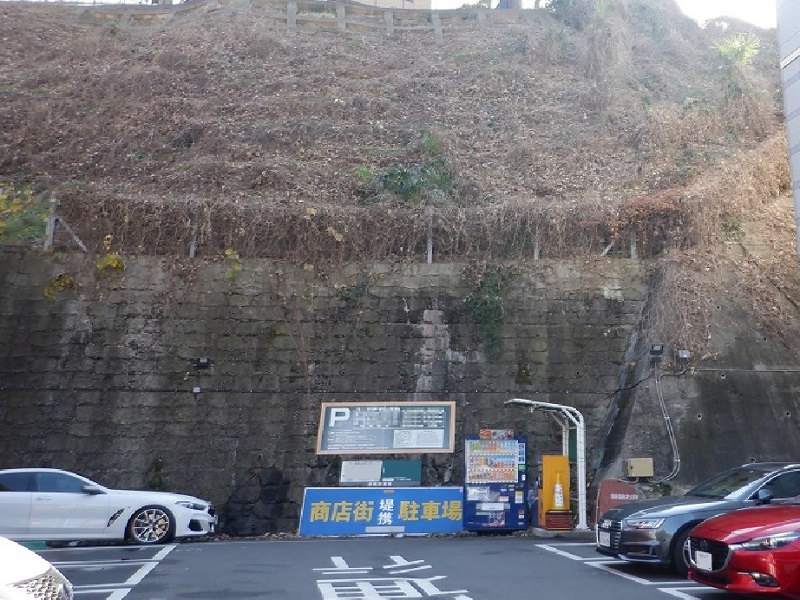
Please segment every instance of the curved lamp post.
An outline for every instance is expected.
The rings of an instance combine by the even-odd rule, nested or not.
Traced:
[[[550,413],[562,426],[562,437],[563,453],[568,455],[568,444],[569,434],[568,430],[573,426],[576,430],[577,478],[578,496],[578,522],[575,530],[588,530],[587,513],[586,482],[585,433],[585,426],[582,414],[574,407],[552,403],[518,398],[514,398],[503,403],[509,405],[529,406],[533,409]]]

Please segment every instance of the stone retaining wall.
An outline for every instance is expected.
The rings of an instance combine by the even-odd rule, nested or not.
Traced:
[[[320,403],[342,401],[451,400],[457,402],[457,453],[423,456],[423,486],[463,483],[462,437],[484,427],[512,428],[530,436],[530,457],[562,450],[558,429],[549,417],[502,405],[513,396],[576,405],[584,414],[592,447],[616,387],[621,363],[646,292],[641,265],[635,261],[600,259],[578,263],[540,263],[519,270],[503,300],[502,346],[497,359],[489,359],[480,323],[476,323],[463,302],[477,284],[465,278],[463,265],[373,265],[323,273],[267,262],[245,261],[240,272],[224,261],[178,263],[166,258],[127,258],[124,272],[105,272],[90,255],[44,255],[6,247],[0,258],[0,467],[50,465],[74,470],[114,487],[158,487],[210,497],[222,510],[223,523],[231,534],[294,530],[304,487],[336,484],[341,457],[315,455]],[[211,368],[196,369],[197,358],[211,358]],[[44,297],[47,285],[55,299]]]

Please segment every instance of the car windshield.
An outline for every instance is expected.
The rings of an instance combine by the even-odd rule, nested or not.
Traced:
[[[756,468],[741,467],[736,469],[719,474],[704,482],[686,493],[687,496],[696,496],[708,498],[723,498],[745,487],[763,477],[767,474],[764,470]]]

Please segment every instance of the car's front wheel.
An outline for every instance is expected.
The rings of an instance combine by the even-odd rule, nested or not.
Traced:
[[[688,577],[689,562],[688,539],[692,527],[687,527],[675,535],[673,539],[672,554],[672,567],[681,577]]]
[[[128,524],[127,531],[127,538],[137,544],[156,544],[165,543],[174,539],[175,531],[175,520],[171,512],[162,506],[144,506],[135,511]]]

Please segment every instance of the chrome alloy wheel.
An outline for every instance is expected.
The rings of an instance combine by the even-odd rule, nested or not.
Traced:
[[[171,516],[165,509],[158,507],[146,507],[138,511],[134,516],[131,522],[129,530],[131,538],[136,542],[140,544],[157,544],[164,541],[170,536],[172,527],[172,521]]]

